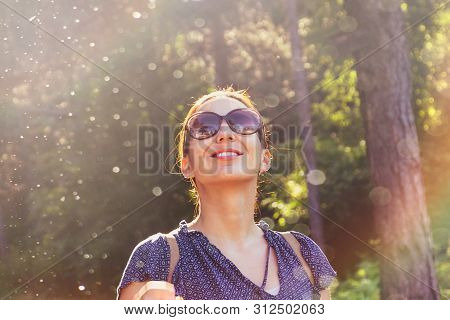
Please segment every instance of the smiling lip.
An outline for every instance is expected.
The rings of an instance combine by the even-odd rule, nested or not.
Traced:
[[[219,160],[230,160],[235,159],[243,155],[243,153],[237,150],[233,149],[227,149],[223,150],[219,150],[212,153],[211,157],[215,158]]]

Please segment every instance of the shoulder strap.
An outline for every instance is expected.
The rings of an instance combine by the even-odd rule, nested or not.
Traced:
[[[297,240],[290,232],[280,232],[281,236],[282,235],[292,248],[294,252],[298,258],[307,274],[307,275],[310,280],[312,285],[314,286],[314,279],[311,271],[307,263],[304,259],[301,253],[300,248],[301,244]]]
[[[177,263],[178,263],[179,257],[179,248],[176,240],[173,234],[166,234],[165,237],[170,247],[170,259],[169,272],[167,281],[171,283],[172,283],[172,278],[173,272]]]

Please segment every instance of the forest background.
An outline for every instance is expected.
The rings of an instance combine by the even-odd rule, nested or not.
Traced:
[[[450,293],[450,62],[448,1],[434,0],[393,1],[389,0],[240,0],[156,0],[62,1],[0,0],[0,297],[7,299],[114,299],[122,272],[135,245],[154,233],[172,231],[182,219],[191,220],[194,212],[189,183],[181,177],[176,165],[176,133],[189,107],[198,96],[232,84],[235,89],[247,89],[272,131],[273,167],[261,182],[256,220],[263,219],[275,230],[296,230],[312,237],[320,244],[339,276],[332,286],[332,299],[446,299]]]

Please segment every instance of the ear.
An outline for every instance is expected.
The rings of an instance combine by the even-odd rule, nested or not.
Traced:
[[[263,153],[261,158],[261,162],[259,174],[261,174],[268,171],[269,170],[271,166],[271,162],[272,156],[269,150],[267,149],[263,149]]]
[[[190,165],[189,158],[188,156],[184,156],[181,162],[181,169],[182,173],[185,178],[189,178],[193,177],[193,174],[192,169]]]

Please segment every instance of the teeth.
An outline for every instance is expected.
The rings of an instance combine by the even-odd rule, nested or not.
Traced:
[[[219,157],[234,156],[239,156],[239,154],[235,152],[219,152],[221,153],[217,153],[215,156],[215,157]]]

